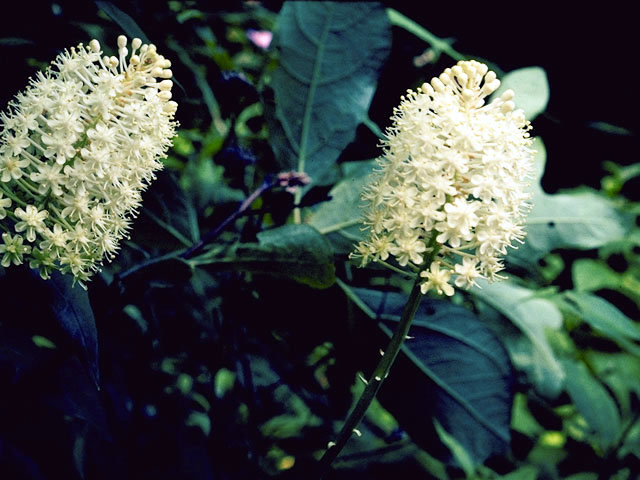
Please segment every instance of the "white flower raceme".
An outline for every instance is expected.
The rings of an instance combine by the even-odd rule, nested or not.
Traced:
[[[503,266],[501,259],[513,242],[521,242],[525,234],[523,228],[524,217],[530,207],[525,187],[531,172],[534,154],[528,132],[530,126],[521,110],[514,110],[513,92],[509,90],[488,104],[484,99],[498,88],[500,81],[484,64],[474,61],[462,61],[414,92],[409,90],[392,117],[393,125],[387,130],[383,156],[371,184],[364,190],[363,199],[369,204],[364,218],[369,238],[359,243],[354,256],[361,258],[363,265],[371,261],[384,261],[392,254],[400,266],[411,264],[422,269],[422,293],[432,290],[449,295],[454,294],[450,280],[458,287],[471,288],[479,277],[495,280]]]
[[[142,44],[140,39],[132,39],[130,56],[125,36],[118,38],[118,57],[102,56],[100,44],[95,40],[63,52],[44,73],[38,73],[0,116],[0,227],[3,232],[0,244],[1,264],[5,267],[27,261],[32,268],[39,268],[42,277],[47,279],[52,269],[73,274],[76,280],[83,282],[99,269],[103,261],[112,259],[118,249],[118,242],[126,235],[141,200],[141,193],[154,178],[169,147],[177,125],[173,118],[178,105],[171,100],[172,76],[169,60],[158,54],[154,45]]]

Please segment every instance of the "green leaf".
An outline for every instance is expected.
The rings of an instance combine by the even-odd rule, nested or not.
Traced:
[[[32,340],[35,345],[40,348],[52,349],[56,349],[57,348],[54,342],[53,342],[49,339],[40,335],[34,335],[33,337],[32,335]]]
[[[195,411],[190,413],[188,417],[185,421],[185,425],[191,427],[198,427],[207,438],[211,434],[211,421],[210,417],[205,413]]]
[[[534,207],[528,217],[526,225],[527,237],[524,245],[517,254],[524,255],[526,250],[530,250],[537,259],[553,249],[560,248],[593,249],[601,246],[605,243],[622,238],[627,230],[626,222],[610,201],[594,192],[587,191],[572,193],[548,195],[540,190],[533,198]]]
[[[566,291],[565,296],[573,310],[577,310],[578,315],[595,330],[608,337],[616,341],[624,348],[630,352],[640,356],[640,347],[632,342],[640,340],[640,327],[611,303],[600,297],[586,292]]]
[[[50,384],[42,395],[43,403],[52,407],[64,415],[82,420],[89,423],[104,435],[108,434],[106,415],[100,393],[95,387],[86,371],[86,367],[76,355],[67,358],[54,368],[50,368],[49,377]]]
[[[333,261],[333,251],[328,241],[316,230],[312,226],[291,224],[258,233],[258,243],[245,243],[237,245],[229,255],[223,258],[209,258],[206,254],[188,261],[194,265],[207,266],[213,269],[222,270],[235,269],[293,279],[298,282],[316,288],[327,288],[335,282],[335,267]]]
[[[475,465],[473,460],[462,444],[459,443],[455,437],[449,434],[440,424],[437,420],[434,420],[434,425],[439,437],[451,452],[457,463],[463,470],[468,477],[472,476],[475,470]]]
[[[542,427],[531,413],[527,404],[528,403],[527,396],[523,393],[516,393],[514,400],[514,404],[512,416],[512,423],[511,425],[514,430],[533,438],[541,434],[546,430]]]
[[[363,189],[367,183],[375,165],[375,161],[365,161],[344,163],[348,170],[345,177],[333,187],[329,194],[331,200],[320,204],[307,219],[307,223],[313,226],[321,233],[328,236],[336,252],[345,253],[352,251],[354,246],[362,237],[362,224],[363,214],[361,196]]]
[[[609,242],[623,238],[631,226],[630,216],[624,214],[616,208],[610,200],[592,191],[585,191],[557,194],[546,194],[539,183],[543,173],[546,156],[544,145],[538,137],[535,142],[534,147],[537,151],[536,161],[537,179],[532,187],[533,197],[531,201],[533,208],[526,220],[526,236],[524,245],[509,254],[508,259],[516,263],[530,266],[550,251],[559,248],[590,249],[597,248]]]
[[[566,390],[580,413],[597,435],[600,448],[607,448],[613,446],[617,441],[621,432],[621,421],[617,407],[611,396],[601,383],[589,373],[588,369],[583,363],[574,361],[564,361],[563,365],[567,373]]]
[[[17,47],[30,46],[36,43],[32,40],[23,38],[15,37],[2,37],[0,40],[0,47]]]
[[[132,17],[123,11],[111,2],[109,1],[102,1],[96,0],[96,4],[100,10],[101,10],[109,17],[128,35],[132,38],[138,37],[145,43],[150,43],[149,39]]]
[[[532,465],[526,465],[513,471],[506,475],[500,477],[501,480],[536,480],[541,477],[539,477],[539,469]]]
[[[550,94],[546,71],[540,67],[533,66],[519,69],[510,72],[502,78],[502,82],[500,87],[494,94],[494,96],[500,96],[506,89],[512,89],[515,93],[515,101],[517,108],[524,110],[525,115],[528,120],[532,120],[546,109]]]
[[[97,388],[99,388],[98,337],[94,315],[92,310],[87,291],[78,285],[73,285],[73,278],[69,275],[63,275],[53,271],[50,279],[46,281],[46,285],[50,288],[53,294],[51,306],[54,315],[60,326],[84,354],[89,373]]]
[[[180,186],[175,176],[166,171],[160,173],[144,196],[144,206],[140,220],[150,220],[172,237],[169,241],[176,240],[183,246],[188,247],[199,240],[200,234],[197,213],[191,200]],[[137,228],[134,239],[144,245],[149,244],[151,248],[163,244],[165,239],[158,236],[157,228],[153,229]],[[145,233],[152,235],[148,238],[144,238]]]
[[[416,442],[433,453],[433,442],[437,435],[431,422],[432,415],[440,424],[461,446],[477,464],[494,454],[503,452],[508,448],[510,436],[509,428],[513,395],[513,372],[508,356],[500,342],[484,324],[468,310],[445,301],[424,298],[414,319],[410,333],[412,338],[405,343],[388,379],[383,385],[379,395],[381,404],[390,411]],[[400,294],[362,289],[352,289],[369,310],[377,313],[377,317],[387,322],[379,324],[388,336],[399,319],[407,298]],[[410,395],[398,394],[411,391]]]
[[[585,357],[588,364],[598,378],[602,380],[611,391],[615,394],[617,402],[622,412],[626,415],[634,415],[633,410],[635,406],[635,399],[640,396],[640,383],[637,378],[640,378],[640,358],[624,352],[619,353],[605,352],[590,350],[584,352]]]
[[[560,329],[563,321],[561,312],[553,303],[546,299],[536,298],[534,291],[517,285],[509,281],[503,281],[490,284],[482,280],[479,284],[481,288],[474,288],[469,292],[489,305],[513,322],[527,338],[534,348],[533,352],[529,353],[524,350],[522,345],[514,345],[515,349],[512,353],[512,357],[515,363],[523,362],[519,366],[527,372],[536,387],[543,390],[539,393],[552,397],[559,393],[565,377],[564,371],[553,351],[545,333],[546,329],[555,330]]]
[[[572,278],[575,289],[581,291],[593,291],[607,288],[617,290],[621,285],[622,277],[603,262],[598,260],[582,258],[576,260],[572,266]]]
[[[451,47],[452,39],[441,39],[434,35],[419,24],[392,8],[388,8],[387,13],[392,24],[406,30],[429,44],[431,48],[435,53],[436,57],[433,62],[437,60],[441,52],[445,53],[455,60],[465,60],[465,57],[456,51]]]
[[[208,207],[219,205],[225,203],[240,203],[247,197],[241,190],[230,187],[224,180],[224,168],[213,163],[208,156],[190,159],[180,180],[181,186],[193,199],[199,211],[203,211]]]
[[[216,374],[214,380],[214,391],[217,398],[222,398],[233,389],[236,379],[235,373],[223,367]]]
[[[365,119],[375,90],[378,74],[389,53],[391,42],[391,30],[387,15],[381,4],[375,3],[305,2],[285,2],[279,16],[275,43],[280,52],[280,64],[273,74],[271,83],[275,96],[275,118],[281,134],[273,136],[273,148],[282,167],[307,172],[316,183],[321,183],[343,150],[355,137],[356,127]]]

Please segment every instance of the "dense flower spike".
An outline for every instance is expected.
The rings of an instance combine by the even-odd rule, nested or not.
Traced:
[[[488,104],[484,100],[500,86],[499,80],[484,64],[474,61],[462,61],[414,92],[409,90],[392,117],[393,125],[387,130],[383,157],[378,161],[380,168],[363,194],[368,206],[365,218],[369,239],[360,242],[354,255],[361,258],[363,265],[371,261],[385,261],[391,254],[401,266],[412,264],[422,269],[422,293],[431,290],[453,296],[451,281],[458,287],[471,288],[479,277],[494,281],[503,267],[501,259],[513,242],[521,242],[524,236],[523,221],[529,208],[526,182],[531,172],[534,154],[528,132],[530,126],[521,110],[514,110],[513,91],[508,90]],[[425,264],[427,258],[433,259],[433,263]]]
[[[102,56],[100,44],[95,40],[61,53],[44,73],[39,72],[9,105],[8,112],[0,114],[0,226],[3,232],[0,245],[1,263],[5,267],[27,261],[32,268],[39,268],[42,277],[47,279],[53,269],[73,274],[76,280],[83,282],[99,269],[105,259],[112,259],[118,249],[118,242],[126,235],[141,200],[141,193],[154,178],[169,147],[177,125],[173,119],[178,104],[170,100],[172,87],[170,61],[158,54],[154,45],[143,45],[140,39],[132,39],[130,56],[125,36],[117,38],[118,56]]]

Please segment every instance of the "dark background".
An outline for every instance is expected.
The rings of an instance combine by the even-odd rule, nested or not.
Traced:
[[[486,11],[469,7],[447,8],[423,2],[387,2],[391,6],[418,22],[440,37],[453,39],[455,48],[461,53],[488,59],[506,71],[536,64],[546,69],[551,89],[550,102],[546,113],[534,121],[534,134],[543,136],[548,152],[548,167],[543,186],[549,191],[586,184],[597,188],[604,173],[601,162],[608,160],[623,164],[635,163],[640,146],[637,117],[640,107],[634,49],[638,42],[636,15],[613,4],[607,8],[580,6],[569,11],[561,10],[561,6],[543,9],[532,4],[523,6],[516,14],[515,8]],[[3,6],[2,37],[18,40],[1,45],[0,66],[2,72],[1,104],[5,104],[24,84],[37,67],[25,63],[25,58],[35,58],[44,62],[54,58],[60,50],[74,44],[87,34],[76,25],[81,22],[107,21],[98,17],[95,2],[62,1],[6,2]],[[413,58],[422,53],[428,45],[405,31],[395,28],[393,50],[388,67],[383,74],[371,115],[383,127],[391,110],[407,87],[417,85],[453,62],[443,56],[437,66],[413,67]],[[153,13],[161,3],[148,0],[114,2],[132,16],[152,39],[161,39],[170,32],[163,31],[164,25],[153,23]],[[605,122],[627,130],[630,134],[605,132],[593,126],[594,122]],[[241,7],[240,2],[222,1],[215,4],[217,9],[235,11]],[[622,192],[636,198],[637,184],[630,182]],[[269,8],[277,12],[282,2],[263,2]]]

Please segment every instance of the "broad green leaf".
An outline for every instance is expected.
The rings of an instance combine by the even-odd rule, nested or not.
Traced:
[[[556,357],[548,341],[545,330],[557,330],[561,328],[563,319],[560,310],[549,300],[535,297],[535,292],[508,281],[497,282],[492,284],[482,281],[479,288],[474,288],[470,292],[509,319],[517,326],[528,339],[534,348],[533,353],[522,345],[514,345],[517,349],[511,353],[514,362],[524,362],[518,366],[526,370],[531,377],[536,387],[544,386],[543,394],[550,396],[557,394],[562,386],[565,376],[562,366]]]
[[[321,183],[343,150],[355,137],[355,129],[365,118],[376,87],[378,74],[390,50],[391,38],[390,24],[382,5],[377,3],[303,2],[285,2],[279,16],[275,42],[280,54],[278,68],[274,71],[271,83],[275,96],[275,116],[281,135],[272,135],[273,148],[282,167],[307,172],[316,183]]]
[[[631,226],[630,218],[617,209],[611,201],[593,191],[584,191],[568,193],[550,194],[545,193],[539,183],[543,173],[546,159],[546,153],[543,142],[538,137],[533,146],[537,150],[536,161],[536,178],[532,187],[533,197],[531,201],[533,207],[526,220],[526,236],[524,245],[519,246],[517,250],[509,252],[508,259],[516,264],[531,265],[550,251],[559,248],[592,249],[622,238]]]
[[[510,437],[509,428],[513,395],[513,371],[507,354],[501,344],[484,323],[468,310],[445,301],[424,298],[419,308],[410,331],[411,338],[406,343],[379,395],[382,405],[390,411],[416,442],[433,452],[433,441],[437,436],[431,421],[432,416],[453,437],[477,464],[494,454],[507,450]],[[379,325],[388,336],[399,319],[407,298],[402,294],[361,289],[351,290],[364,304],[366,311],[375,312],[377,317],[385,321]]]
[[[557,357],[550,349],[550,342],[541,334],[543,340],[539,340],[537,344],[532,342],[529,335],[521,332],[517,335],[505,335],[502,339],[510,355],[512,362],[518,371],[524,372],[528,381],[540,396],[554,400],[562,392],[565,374],[558,362]],[[545,341],[542,348],[539,342]]]
[[[563,365],[567,373],[566,384],[566,390],[580,413],[597,435],[598,441],[601,448],[607,448],[613,446],[617,441],[621,432],[621,421],[618,409],[612,397],[600,382],[590,374],[583,362],[565,361]]]
[[[610,241],[619,239],[623,237],[628,228],[627,222],[622,215],[609,200],[595,192],[587,191],[549,195],[540,190],[535,195],[532,201],[534,206],[527,219],[526,224],[527,235],[524,246],[520,247],[516,255],[521,256],[530,254],[537,259],[553,249],[560,248],[593,249],[601,246]]]
[[[347,253],[353,250],[354,246],[362,237],[362,224],[363,214],[361,198],[362,191],[367,183],[375,165],[375,161],[363,161],[361,162],[351,162],[344,164],[349,166],[349,170],[344,178],[333,187],[329,194],[331,200],[320,204],[307,219],[307,223],[314,227],[321,233],[328,236],[336,252]]]
[[[546,109],[547,104],[549,100],[549,87],[546,73],[544,69],[540,67],[533,66],[519,69],[510,72],[501,79],[502,82],[500,87],[493,95],[498,96],[508,89],[512,89],[515,93],[515,99],[516,107],[524,110],[525,116],[528,120],[532,120]]]
[[[51,306],[54,315],[60,326],[65,332],[80,349],[84,355],[87,368],[95,384],[99,389],[98,335],[94,316],[87,291],[78,285],[73,285],[73,278],[69,275],[63,275],[53,271],[51,278],[45,282],[52,292],[52,299]]]
[[[205,254],[187,261],[193,266],[206,266],[210,269],[219,270],[227,270],[234,269],[288,278],[315,288],[327,288],[335,282],[335,267],[333,261],[333,251],[328,241],[316,230],[312,226],[291,224],[258,233],[258,243],[245,243],[237,245],[230,254],[222,258]]]
[[[566,291],[565,297],[572,309],[577,310],[578,315],[595,330],[608,337],[616,341],[624,348],[630,352],[640,356],[640,347],[632,342],[640,340],[640,326],[628,317],[612,304],[606,300],[595,295],[586,292]]]

